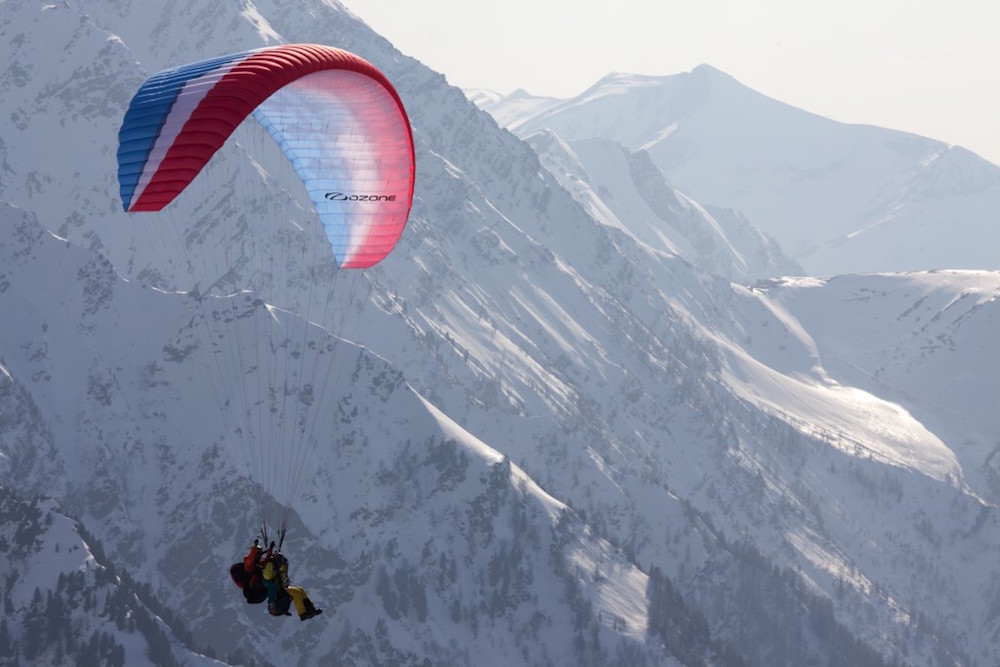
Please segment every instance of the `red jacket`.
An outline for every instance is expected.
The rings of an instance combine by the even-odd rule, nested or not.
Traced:
[[[244,567],[245,571],[249,573],[254,572],[259,566],[259,561],[261,552],[261,548],[256,544],[251,547],[248,554],[243,558]]]

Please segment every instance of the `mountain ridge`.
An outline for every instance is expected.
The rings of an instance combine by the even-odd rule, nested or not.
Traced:
[[[610,75],[576,97],[538,105],[523,96],[507,104],[504,99],[480,102],[501,124],[524,138],[545,127],[569,142],[595,137],[618,141],[630,150],[646,150],[672,185],[700,202],[739,210],[758,228],[775,237],[787,255],[804,266],[809,275],[941,269],[997,269],[995,258],[961,241],[967,238],[990,238],[1000,206],[1000,168],[965,149],[899,131],[833,121],[764,96],[708,65],[686,73],[657,77]]]

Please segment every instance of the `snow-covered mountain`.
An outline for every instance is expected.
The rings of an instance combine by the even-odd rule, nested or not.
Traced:
[[[674,187],[699,202],[731,208],[747,216],[752,224],[777,239],[784,252],[813,275],[939,269],[998,269],[997,222],[1000,218],[1000,168],[962,148],[910,134],[869,126],[841,124],[765,97],[710,66],[702,65],[687,73],[663,77],[611,74],[573,99],[534,98],[522,90],[500,98],[470,93],[498,122],[524,138],[546,128],[569,143],[595,137],[617,141],[631,151],[645,150]]]
[[[104,622],[109,651],[157,664],[239,663],[533,665],[994,664],[999,652],[995,435],[1000,429],[989,398],[1000,361],[994,341],[997,273],[947,272],[735,283],[700,263],[781,267],[780,253],[747,257],[768,238],[661,184],[660,197],[622,199],[640,180],[624,178],[610,218],[545,167],[532,146],[505,131],[435,73],[399,53],[336,3],[263,0],[236,4],[189,0],[162,9],[108,0],[46,4],[6,0],[0,13],[0,107],[11,120],[0,134],[0,480],[16,511],[5,525],[18,525],[39,506],[84,537],[58,541],[97,552],[164,622],[166,642],[109,630],[119,606],[72,609],[75,647]],[[188,271],[181,246],[211,259],[190,282],[238,262],[250,244],[252,217],[271,204],[266,185],[284,166],[265,155],[252,164],[239,140],[219,153],[204,184],[165,221],[178,227],[179,246],[148,247],[149,224],[121,214],[114,177],[117,129],[129,97],[146,75],[167,65],[274,42],[335,43],[377,64],[397,86],[413,123],[419,172],[413,214],[398,248],[363,279],[363,305],[332,292],[333,311],[351,313],[350,341],[340,341],[296,311],[279,314],[307,349],[330,355],[344,372],[318,403],[325,414],[285,544],[295,578],[326,612],[305,624],[245,604],[225,570],[248,546],[257,521],[239,448],[220,406],[231,392],[258,386],[261,370],[251,364],[213,390],[205,360],[220,334],[251,343],[272,311],[236,296],[225,323],[195,295],[151,287],[164,276],[179,288]],[[22,661],[40,604],[19,594],[5,611]],[[0,557],[45,597],[48,560],[0,549]],[[602,184],[586,143],[565,142],[556,155],[576,155],[598,195]],[[650,200],[668,203],[664,227],[631,215]],[[597,154],[642,166],[643,153],[595,142]],[[297,306],[312,306],[303,284]]]
[[[658,250],[687,258],[702,269],[741,283],[753,282],[757,278],[781,275],[801,275],[802,269],[784,256],[776,242],[752,227],[746,219],[733,210],[701,205],[669,185],[661,171],[654,165],[645,151],[631,153],[615,141],[600,139],[584,140],[568,145],[550,131],[540,131],[526,139],[538,154],[542,163],[560,183],[595,219],[633,235],[638,241]]]
[[[5,664],[67,664],[124,666],[148,662],[148,654],[159,654],[164,662],[174,656],[177,664],[202,665],[222,665],[218,661],[185,650],[172,625],[185,632],[183,624],[167,610],[149,607],[155,602],[145,589],[118,572],[105,555],[93,549],[80,525],[59,512],[58,506],[50,499],[22,500],[0,487],[0,533],[6,537],[0,545],[0,557],[5,574],[3,591],[4,617],[0,622],[0,663]]]

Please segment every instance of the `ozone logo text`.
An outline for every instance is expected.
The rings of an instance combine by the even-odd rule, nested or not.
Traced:
[[[323,196],[330,201],[385,201],[389,202],[396,201],[396,195],[380,194],[355,194],[339,192],[328,192]]]

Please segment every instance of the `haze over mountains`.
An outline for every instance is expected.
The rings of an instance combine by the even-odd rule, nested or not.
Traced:
[[[996,167],[939,142],[881,129],[838,125],[761,97],[711,68],[661,79],[611,76],[574,101],[499,99],[489,111],[526,140],[506,131],[436,73],[400,53],[336,2],[189,0],[163,8],[110,0],[47,4],[10,0],[0,4],[0,109],[9,120],[0,131],[0,370],[0,566],[18,578],[3,588],[0,664],[139,664],[554,665],[996,664],[1000,591],[996,385],[999,276],[989,260],[997,189]],[[251,298],[233,301],[235,329],[192,305],[193,295],[151,287],[153,277],[196,285],[222,264],[244,281],[237,258],[251,247],[255,216],[282,195],[267,188],[287,166],[275,152],[254,153],[244,133],[219,152],[197,187],[166,218],[205,265],[150,247],[150,223],[122,214],[114,177],[118,127],[130,96],[147,75],[169,65],[280,42],[321,42],[352,50],[381,68],[399,91],[413,124],[418,164],[415,206],[398,248],[361,280],[360,300],[333,289],[328,320],[305,317],[317,285],[299,284],[299,308],[280,317],[307,348],[335,356],[339,378],[316,406],[325,414],[286,545],[294,577],[326,611],[306,624],[247,605],[225,574],[257,530],[246,471],[233,448],[264,433],[233,435],[206,374],[206,341],[234,334],[251,341],[271,314]],[[904,267],[876,252],[876,236],[897,237],[914,236]],[[914,273],[857,276],[866,253]],[[258,387],[259,368],[245,367],[223,394]],[[350,314],[349,341],[330,336],[342,314]],[[837,243],[891,212],[892,221]]]
[[[662,77],[610,74],[576,97],[564,100],[534,97],[521,90],[507,96],[472,92],[473,98],[502,124],[523,138],[545,128],[569,143],[592,138],[611,139],[632,151],[646,151],[670,184],[700,202],[734,209],[777,240],[784,252],[810,275],[939,269],[998,269],[1000,258],[995,251],[1000,218],[1000,168],[963,148],[906,133],[871,126],[842,124],[795,108],[755,92],[724,73],[705,64],[687,73]]]

